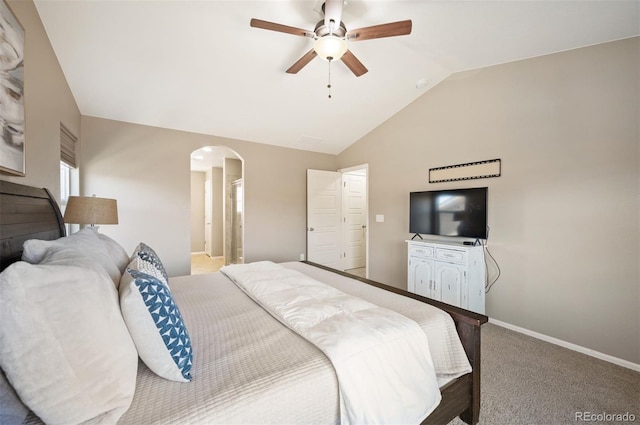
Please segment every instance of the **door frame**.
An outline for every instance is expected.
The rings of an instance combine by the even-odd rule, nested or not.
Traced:
[[[365,170],[365,207],[366,211],[365,216],[365,277],[369,277],[369,259],[370,255],[369,238],[369,226],[370,222],[369,217],[369,169],[368,164],[362,164],[333,171],[329,170],[307,169],[307,212],[306,235],[306,258],[309,259],[309,234],[311,227],[309,215],[309,171],[317,171],[335,174],[338,181],[339,190],[337,195],[338,199],[336,201],[339,206],[339,217],[337,225],[338,231],[338,250],[339,262],[337,269],[344,270],[343,251],[344,247],[343,222],[344,212],[342,204],[342,200],[344,187],[343,182],[343,175],[346,173]]]
[[[363,164],[340,169],[336,170],[342,174],[343,174],[355,171],[365,170],[365,197],[366,195],[365,204],[365,211],[366,209],[365,218],[365,277],[368,278],[369,276],[369,255],[370,251],[369,246],[369,228],[370,230],[369,216],[369,168],[368,164]]]

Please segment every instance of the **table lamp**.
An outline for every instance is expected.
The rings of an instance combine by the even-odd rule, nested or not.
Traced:
[[[97,224],[118,224],[117,203],[116,199],[99,198],[94,195],[90,197],[70,196],[65,210],[64,217],[65,223],[80,224],[87,224],[94,226]]]

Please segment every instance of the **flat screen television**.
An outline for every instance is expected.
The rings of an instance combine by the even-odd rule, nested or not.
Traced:
[[[481,239],[487,239],[487,187],[476,188],[458,189],[434,191],[410,192],[410,232],[418,236],[423,235],[432,235]]]

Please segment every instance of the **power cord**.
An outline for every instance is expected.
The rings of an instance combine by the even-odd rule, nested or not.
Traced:
[[[489,293],[492,287],[497,281],[501,275],[501,270],[497,262],[490,252],[487,245],[483,243],[480,239],[476,240],[483,246],[483,252],[486,251],[486,252],[496,266],[498,272],[494,280],[490,283],[485,283],[485,293]],[[488,257],[484,256],[485,266],[485,282],[488,282],[489,278],[488,273],[488,269],[487,258]],[[487,225],[487,236],[486,240],[488,241],[490,228]]]

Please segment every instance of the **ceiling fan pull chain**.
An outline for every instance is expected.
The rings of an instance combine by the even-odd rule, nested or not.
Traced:
[[[327,84],[328,92],[328,98],[332,98],[331,91],[331,67],[332,57],[328,57],[328,86]]]

